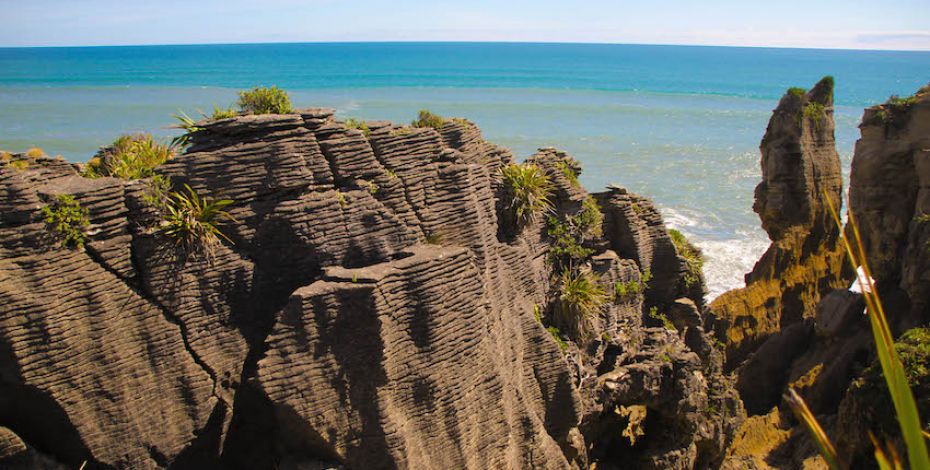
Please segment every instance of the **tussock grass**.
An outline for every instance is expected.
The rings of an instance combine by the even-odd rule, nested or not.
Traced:
[[[533,222],[545,212],[551,211],[552,205],[549,199],[553,190],[553,186],[547,175],[537,166],[530,164],[509,164],[500,170],[509,198],[508,207],[512,212],[518,225],[522,226]]]
[[[159,232],[163,235],[174,240],[176,245],[182,247],[187,253],[197,253],[201,252],[211,258],[215,247],[221,243],[221,239],[233,243],[219,228],[227,221],[236,221],[223,209],[234,202],[226,199],[215,200],[200,196],[189,186],[185,184],[183,192],[171,192],[163,208],[165,218]]]
[[[558,298],[556,303],[555,316],[556,323],[560,325],[561,330],[568,332],[572,337],[579,339],[586,339],[590,337],[594,329],[593,323],[604,306],[610,301],[610,297],[604,288],[600,285],[597,275],[589,271],[575,271],[570,268],[565,268],[562,272]]]

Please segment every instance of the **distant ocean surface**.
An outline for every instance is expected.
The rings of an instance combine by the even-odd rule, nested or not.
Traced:
[[[754,188],[760,178],[758,147],[772,109],[788,86],[810,87],[825,74],[836,77],[836,138],[847,173],[863,107],[884,101],[890,94],[909,95],[930,80],[930,53],[674,46],[490,43],[335,43],[61,48],[0,48],[0,148],[20,152],[34,145],[73,161],[83,161],[121,133],[146,131],[168,138],[173,115],[180,109],[192,115],[235,103],[237,90],[259,85],[276,85],[290,91],[294,105],[334,107],[340,116],[409,122],[422,107],[447,116],[464,116],[478,123],[487,139],[511,148],[521,160],[545,145],[565,149],[583,163],[582,184],[594,192],[613,182],[656,200],[670,226],[680,229],[704,250],[711,297],[743,284],[743,276],[768,246],[767,238],[751,208]]]

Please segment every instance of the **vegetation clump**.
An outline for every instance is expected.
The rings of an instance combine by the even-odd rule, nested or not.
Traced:
[[[37,158],[41,157],[45,155],[45,153],[41,148],[37,147],[32,147],[26,151],[26,156],[32,158]]]
[[[579,165],[574,160],[570,161],[567,159],[563,159],[556,162],[555,166],[569,181],[573,187],[581,187],[578,179],[579,171],[578,169]]]
[[[350,118],[345,121],[346,127],[352,129],[360,130],[366,138],[370,137],[371,131],[366,122],[354,118]]]
[[[642,291],[642,285],[640,280],[634,279],[627,281],[617,281],[614,285],[614,295],[616,301],[624,301],[632,298]]]
[[[700,282],[704,260],[700,251],[690,243],[680,231],[673,229],[669,229],[668,233],[677,253],[685,260],[686,270],[683,279],[686,287],[690,287],[696,283]]]
[[[211,120],[219,120],[238,117],[240,113],[231,107],[224,109],[218,107],[214,105],[213,111],[210,117]]]
[[[41,210],[44,216],[44,221],[57,235],[60,239],[63,247],[82,248],[87,238],[83,228],[89,225],[89,214],[87,209],[82,207],[73,195],[67,194],[58,195],[52,204],[44,206]]]
[[[443,127],[446,119],[439,115],[433,113],[428,110],[424,109],[419,111],[417,119],[412,121],[411,126],[419,128],[432,128],[440,132]]]
[[[90,178],[108,176],[131,180],[140,179],[153,176],[155,168],[174,156],[174,151],[172,147],[157,143],[150,134],[122,135],[108,147],[103,149],[98,155],[87,162],[83,175]]]
[[[520,226],[533,222],[542,214],[551,210],[552,206],[549,198],[553,190],[553,186],[548,177],[540,168],[532,164],[509,164],[501,169],[502,179],[510,199],[508,206],[515,218],[516,223]]]
[[[610,298],[604,288],[600,285],[597,275],[589,271],[574,271],[568,267],[562,271],[559,295],[556,303],[555,316],[556,321],[562,328],[576,338],[588,338],[593,330],[593,322],[604,306],[609,302]]]
[[[174,240],[176,245],[181,247],[188,253],[204,252],[210,258],[215,248],[220,242],[221,238],[231,243],[230,239],[220,231],[220,227],[227,221],[236,221],[224,209],[234,201],[228,200],[213,200],[199,195],[189,186],[185,184],[183,192],[171,192],[163,207],[165,218],[159,232],[165,236]]]
[[[546,327],[546,331],[553,337],[557,344],[560,350],[564,353],[568,348],[568,344],[563,337],[561,331],[557,328],[553,326]]]
[[[807,91],[806,89],[799,87],[792,87],[788,89],[788,94],[799,98],[805,95]]]
[[[552,240],[549,252],[550,258],[559,265],[563,266],[575,261],[586,259],[592,254],[594,250],[585,246],[587,240],[601,236],[603,232],[603,215],[594,197],[588,196],[582,203],[582,209],[573,216],[565,216],[562,221],[551,215],[547,220],[547,233]]]
[[[661,323],[664,328],[670,331],[678,331],[674,324],[670,321],[665,313],[659,312],[657,307],[651,307],[648,313],[649,318]]]
[[[806,104],[803,109],[803,116],[814,121],[815,127],[819,130],[821,127],[822,121],[825,116],[825,107],[823,104],[812,101]]]
[[[250,114],[286,114],[292,111],[291,103],[287,92],[274,86],[270,87],[256,87],[248,91],[240,91],[238,104],[242,112]]]

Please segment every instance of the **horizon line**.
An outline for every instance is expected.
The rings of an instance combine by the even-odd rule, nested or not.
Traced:
[[[362,40],[356,41],[334,40],[321,40],[317,41],[269,41],[247,42],[207,42],[171,43],[104,44],[64,45],[0,45],[0,49],[42,49],[150,47],[221,46],[273,45],[352,44],[515,44],[538,45],[577,45],[608,46],[612,45],[627,46],[683,47],[705,47],[728,48],[805,50],[872,52],[905,52],[928,53],[930,49],[894,49],[872,48],[863,49],[843,47],[758,45],[704,44],[615,42],[559,41],[474,40]]]

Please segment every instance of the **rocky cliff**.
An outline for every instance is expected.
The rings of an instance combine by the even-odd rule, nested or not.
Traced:
[[[839,229],[829,218],[822,198],[830,197],[839,208],[838,162],[833,147],[829,92],[833,82],[825,79],[807,94],[789,91],[774,113],[762,145],[763,183],[757,188],[755,208],[774,243],[747,277],[747,287],[724,294],[710,306],[717,333],[727,340],[728,368],[737,370],[737,388],[749,415],[726,454],[725,468],[817,468],[823,465],[808,435],[792,416],[781,395],[790,387],[799,392],[837,445],[843,467],[874,468],[869,430],[893,440],[898,433],[893,409],[876,362],[872,335],[862,296],[846,289],[855,277],[838,248]],[[860,128],[862,136],[856,145],[850,179],[849,206],[861,229],[866,252],[896,336],[928,322],[926,276],[927,241],[923,217],[928,209],[922,205],[923,167],[930,141],[930,88],[924,87],[913,96],[866,109]],[[925,329],[914,329],[904,334],[899,350],[924,416],[930,412],[927,396],[928,337]],[[775,141],[781,149],[796,149],[795,153],[774,151]],[[794,112],[798,116],[795,124],[786,120]]]
[[[510,152],[485,141],[475,125],[461,118],[422,128],[375,122],[349,126],[321,108],[280,115],[250,115],[200,122],[190,129],[187,147],[142,180],[92,176],[86,168],[35,154],[5,154],[0,172],[0,462],[9,467],[118,468],[524,468],[688,468],[716,466],[742,417],[742,405],[723,373],[723,357],[704,328],[703,280],[691,261],[700,251],[668,233],[658,212],[648,200],[617,187],[591,196],[576,183],[580,167],[566,153],[545,148],[527,160],[551,182],[548,213],[522,224],[510,216],[514,197],[501,170],[514,162]],[[194,251],[164,235],[165,208],[153,203],[153,189],[170,177],[170,189],[228,201],[229,221],[220,227],[223,240],[207,252]],[[87,222],[68,226],[82,243],[69,243],[50,216],[52,207],[65,207]],[[568,330],[565,313],[579,312],[586,329]],[[587,291],[567,292],[569,284],[586,286]]]

